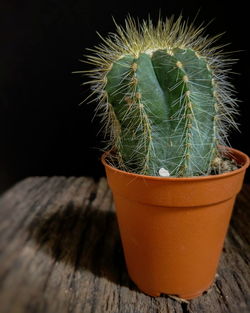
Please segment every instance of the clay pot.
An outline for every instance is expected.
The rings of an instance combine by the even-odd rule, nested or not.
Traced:
[[[212,285],[214,279],[236,196],[241,189],[245,172],[249,164],[249,157],[236,149],[228,149],[231,155],[242,168],[224,174],[184,178],[158,177],[147,176],[134,174],[119,170],[109,165],[106,161],[108,154],[102,155],[102,162],[105,167],[109,185],[113,193],[124,252],[128,271],[131,278],[140,290],[151,296],[158,296],[162,293],[176,295],[184,299],[191,299],[200,295]]]

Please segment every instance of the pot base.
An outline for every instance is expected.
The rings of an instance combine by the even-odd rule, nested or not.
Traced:
[[[142,292],[150,296],[155,297],[160,297],[162,293],[170,296],[172,296],[185,300],[191,300],[200,296],[209,289],[210,289],[213,284],[214,280],[212,280],[210,284],[204,289],[198,292],[190,294],[171,294],[167,292],[161,292],[144,288],[137,285],[138,289]]]
[[[205,290],[202,292],[197,293],[193,294],[183,295],[174,295],[170,294],[162,293],[156,291],[150,290],[146,290],[138,287],[139,290],[143,292],[143,293],[152,297],[159,297],[162,295],[160,294],[165,294],[171,296],[177,297],[181,299],[187,300],[191,300],[198,297],[202,295],[206,290]]]

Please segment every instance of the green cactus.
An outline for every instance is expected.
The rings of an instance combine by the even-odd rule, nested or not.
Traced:
[[[226,60],[219,48],[210,47],[218,36],[210,39],[202,36],[204,29],[201,27],[195,28],[192,24],[188,26],[180,17],[174,23],[173,18],[164,22],[160,20],[157,26],[153,26],[150,20],[138,26],[131,17],[126,22],[125,30],[117,25],[117,34],[112,34],[108,39],[103,39],[104,43],[94,49],[95,55],[88,56],[88,62],[95,65],[95,69],[86,72],[92,75],[91,81],[93,93],[97,95],[99,102],[98,111],[102,113],[104,124],[109,135],[110,145],[115,166],[126,171],[155,176],[159,176],[159,170],[163,168],[169,171],[171,176],[193,176],[210,174],[213,167],[213,160],[221,156],[221,145],[226,145],[228,129],[232,126],[236,126],[233,116],[236,112],[236,102],[233,98],[233,87],[226,79],[230,69],[227,65],[231,64],[233,60]]]

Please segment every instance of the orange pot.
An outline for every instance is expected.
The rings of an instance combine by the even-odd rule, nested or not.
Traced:
[[[248,156],[237,150],[229,148],[230,152],[241,168],[225,174],[184,178],[146,176],[134,174],[119,170],[109,165],[106,161],[107,153],[102,156],[102,161],[105,167],[109,185],[113,193],[117,214],[119,227],[128,271],[131,278],[141,291],[152,296],[158,296],[162,293],[176,295],[185,299],[191,299],[200,295],[211,286],[214,279],[225,236],[227,231],[235,199],[241,188],[246,168],[250,165]]]

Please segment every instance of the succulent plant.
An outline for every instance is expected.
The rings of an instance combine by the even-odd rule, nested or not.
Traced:
[[[99,101],[97,111],[101,114],[104,129],[108,137],[108,149],[112,149],[112,158],[114,165],[123,170],[140,174],[159,176],[159,169],[165,169],[173,176],[193,176],[210,174],[214,167],[214,161],[221,157],[223,152],[221,147],[228,145],[228,130],[232,127],[237,127],[234,117],[237,112],[237,102],[234,97],[234,88],[227,78],[234,60],[227,58],[221,46],[212,46],[220,35],[210,38],[204,34],[205,26],[194,27],[194,23],[188,24],[180,17],[176,20],[172,17],[164,21],[160,19],[155,27],[150,18],[140,24],[130,17],[125,22],[124,28],[116,24],[117,31],[102,39],[102,43],[91,50],[92,54],[87,56],[87,62],[95,66],[94,68],[83,72],[91,77],[90,81],[86,82],[92,85],[92,96]]]

